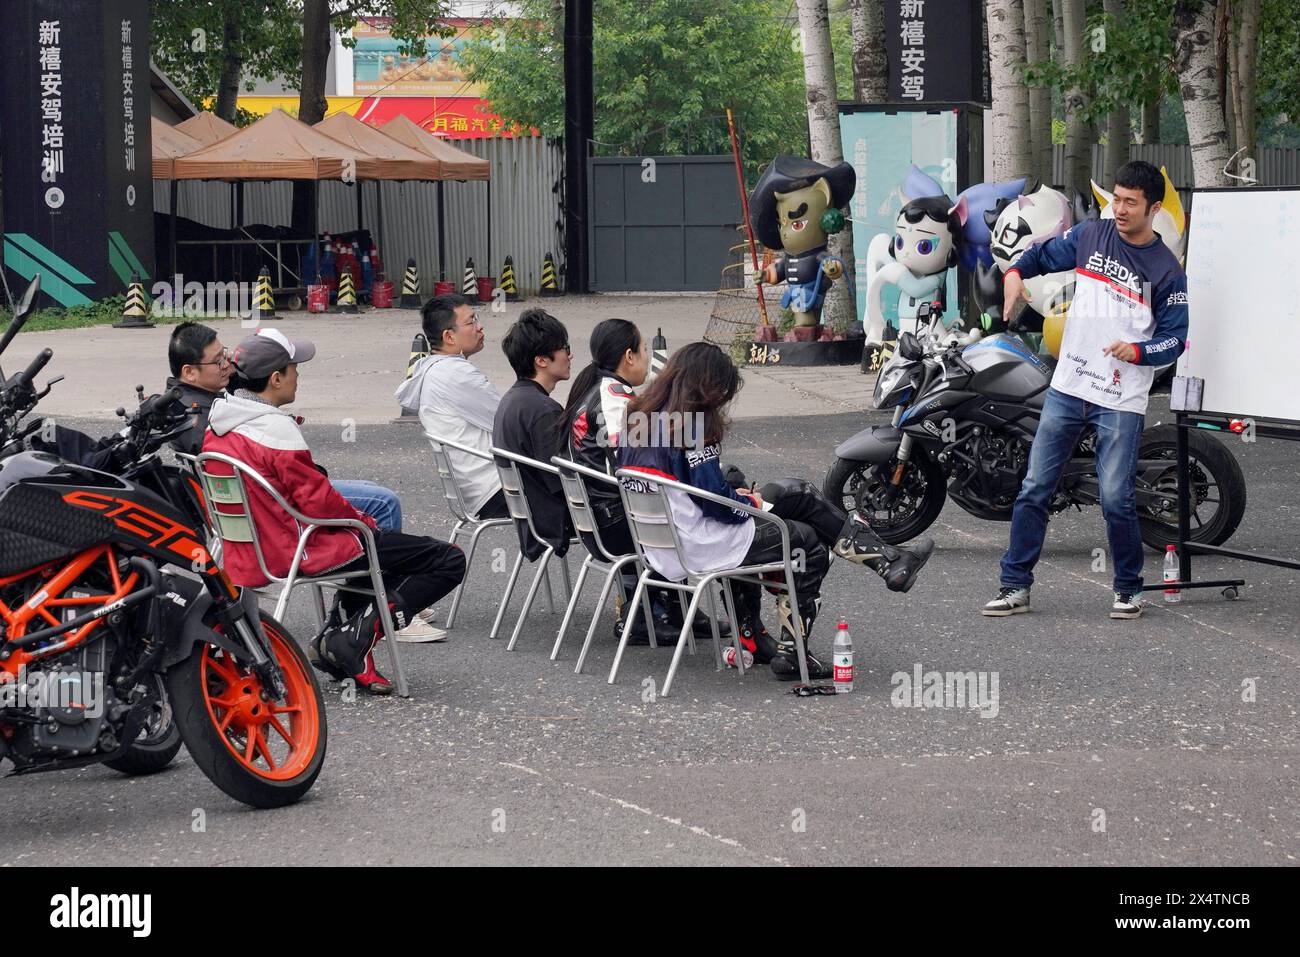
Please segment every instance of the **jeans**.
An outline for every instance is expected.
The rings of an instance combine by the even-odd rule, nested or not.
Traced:
[[[402,523],[401,505],[398,496],[389,489],[367,480],[330,480],[333,487],[358,510],[371,516],[381,530],[400,531]]]
[[[1009,546],[1001,562],[1001,586],[1029,588],[1034,582],[1033,570],[1043,547],[1048,519],[1048,505],[1085,426],[1092,425],[1096,431],[1096,463],[1103,514],[1105,518],[1114,573],[1113,590],[1130,595],[1141,590],[1144,558],[1136,507],[1135,484],[1139,443],[1144,427],[1144,416],[1138,413],[1110,410],[1049,388],[1029,458],[1027,474],[1013,508]]]

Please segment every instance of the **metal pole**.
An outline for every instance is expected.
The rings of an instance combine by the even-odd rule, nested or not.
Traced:
[[[565,91],[565,260],[566,290],[571,293],[587,293],[589,284],[588,201],[588,149],[594,137],[593,60],[592,45],[593,23],[593,0],[565,0],[564,51]]]
[[[169,246],[171,269],[174,284],[177,273],[177,254],[176,231],[178,196],[178,180],[172,179],[169,185],[169,204],[170,208],[169,223]],[[177,293],[173,289],[173,302]]]
[[[490,172],[489,173],[489,179],[485,181],[487,186],[487,252],[486,269],[488,275],[492,275],[492,198]]]
[[[438,250],[438,281],[445,281],[445,231],[444,208],[444,181],[440,179],[437,183],[437,228]]]
[[[384,230],[384,224],[382,194],[383,183],[377,179],[375,183],[377,207],[377,227],[378,237],[377,241],[383,250],[387,250],[386,238]]]
[[[353,184],[356,190],[357,224],[357,231],[360,232],[363,227],[363,195],[362,188],[364,182],[360,180],[356,180]]]
[[[1188,424],[1184,414],[1180,413],[1176,416],[1176,450],[1177,472],[1178,526],[1179,577],[1183,581],[1192,581],[1191,551],[1189,547],[1191,506],[1190,501],[1190,474],[1189,447],[1187,435]]]
[[[726,112],[729,133],[737,176],[743,218],[747,233],[753,267],[756,273],[760,270],[749,212],[748,201],[746,193],[742,165],[732,111],[729,107]],[[762,325],[766,326],[770,325],[767,313],[762,286],[756,283],[757,299],[760,311]]]
[[[312,215],[312,235],[311,239],[314,259],[316,263],[316,277],[318,284],[320,280],[320,266],[321,252],[318,239],[319,235],[319,180],[313,180]]]

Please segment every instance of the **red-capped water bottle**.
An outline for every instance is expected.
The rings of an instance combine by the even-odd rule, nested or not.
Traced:
[[[727,667],[732,668],[736,667],[736,648],[733,646],[727,646],[723,651],[724,661]],[[742,647],[741,652],[742,660],[745,668],[748,669],[752,667],[754,663],[754,659],[752,653]]]
[[[847,693],[853,690],[853,653],[852,644],[847,622],[842,619],[838,623],[832,650],[834,688],[837,693]]]
[[[1181,590],[1170,586],[1180,581],[1180,566],[1178,553],[1174,544],[1168,544],[1163,566],[1163,581],[1165,585],[1163,594],[1165,603],[1175,603],[1181,601]]]

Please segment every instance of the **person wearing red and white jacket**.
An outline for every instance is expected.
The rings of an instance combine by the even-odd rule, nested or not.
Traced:
[[[263,329],[239,343],[233,358],[236,373],[231,394],[213,401],[202,452],[224,454],[248,464],[297,510],[310,518],[360,520],[373,530],[394,624],[400,631],[419,627],[416,614],[452,591],[464,577],[465,561],[460,548],[434,539],[378,529],[373,518],[355,509],[331,484],[323,468],[316,464],[299,427],[300,420],[282,408],[296,399],[299,364],[314,357],[315,345],[305,340],[291,341],[277,330]],[[338,679],[351,677],[364,689],[377,694],[391,693],[392,685],[375,669],[372,650],[382,635],[378,611],[365,596],[339,592],[326,629],[310,643],[309,656],[315,666]],[[246,482],[248,508],[268,570],[275,576],[287,576],[302,528],[255,483]],[[321,527],[309,538],[299,570],[310,576],[365,568],[366,559],[359,533],[347,527]],[[237,585],[254,588],[269,583],[250,542],[224,541],[224,568]],[[214,460],[205,466],[211,474],[230,473],[230,467]],[[239,511],[239,507],[214,505],[217,509]]]
[[[1175,362],[1185,348],[1188,326],[1188,283],[1180,263],[1152,226],[1165,191],[1164,175],[1150,163],[1135,160],[1117,170],[1113,202],[1114,218],[1076,224],[1062,236],[1028,248],[1004,278],[1004,317],[1011,319],[1019,298],[1030,299],[1021,278],[1074,268],[1075,286],[1056,366],[1029,455],[1026,476],[1013,508],[1009,546],[1001,562],[1000,591],[982,610],[984,616],[1003,617],[1028,611],[1034,569],[1044,545],[1051,499],[1085,429],[1095,429],[1095,460],[1114,573],[1111,619],[1140,618],[1144,554],[1136,506],[1135,482],[1144,417],[1155,368]]]

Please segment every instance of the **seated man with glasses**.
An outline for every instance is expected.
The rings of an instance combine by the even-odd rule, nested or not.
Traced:
[[[502,347],[518,379],[502,398],[495,415],[493,433],[497,447],[548,464],[557,447],[563,408],[551,395],[559,382],[569,379],[571,361],[568,334],[563,324],[540,308],[525,309],[503,338]],[[563,557],[573,533],[560,477],[551,473],[521,466],[522,488],[539,535]],[[546,546],[537,542],[523,523],[516,522],[521,548],[530,562],[538,559]]]
[[[400,406],[418,413],[423,429],[429,436],[455,442],[487,454],[492,446],[494,421],[502,396],[482,372],[469,359],[484,347],[484,331],[469,300],[458,293],[432,297],[421,309],[422,329],[432,352],[416,363],[409,378],[395,391]],[[468,513],[480,519],[508,517],[508,511],[493,461],[446,447]]]
[[[234,370],[230,351],[220,342],[216,330],[196,322],[186,321],[176,326],[170,338],[168,353],[171,374],[164,389],[180,388],[182,402],[197,413],[195,426],[190,432],[171,443],[176,451],[195,456],[201,451],[213,402],[224,395]],[[332,480],[331,485],[358,510],[371,516],[382,529],[400,531],[402,520],[400,501],[393,491],[368,480]]]

